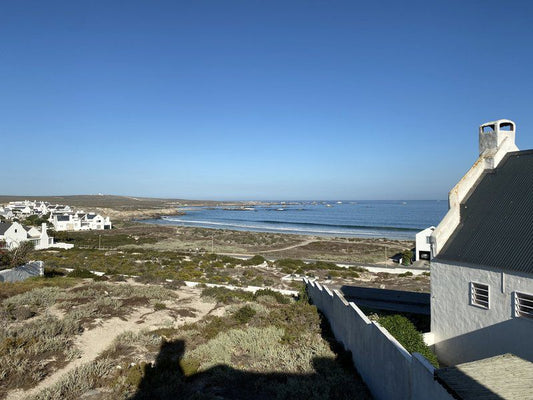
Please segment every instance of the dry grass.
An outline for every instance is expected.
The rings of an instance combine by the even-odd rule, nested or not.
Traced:
[[[79,350],[75,348],[73,338],[78,334],[93,327],[96,320],[103,320],[114,317],[125,317],[137,307],[176,298],[175,292],[160,286],[96,283],[77,280],[78,286],[71,288],[72,284],[71,280],[51,280],[60,283],[61,287],[46,285],[46,277],[9,285],[11,296],[3,300],[0,306],[0,399],[10,390],[18,388],[28,389],[79,355]],[[64,312],[61,318],[50,313],[52,306]]]
[[[250,398],[269,399],[346,399],[369,398],[368,392],[357,376],[354,370],[334,352],[328,335],[324,336],[323,323],[315,307],[302,303],[281,304],[275,301],[263,303],[261,297],[251,302],[242,302],[227,307],[225,315],[221,317],[208,316],[196,323],[177,328],[168,328],[150,332],[122,335],[102,357],[114,359],[118,366],[98,390],[109,394],[103,398],[159,399],[190,398],[208,399],[225,398],[246,399]],[[254,311],[245,322],[235,317],[244,307]]]

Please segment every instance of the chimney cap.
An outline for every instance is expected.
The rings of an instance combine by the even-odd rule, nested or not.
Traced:
[[[480,131],[480,132],[484,132],[484,128],[489,127],[494,131],[499,130],[500,126],[509,127],[511,131],[515,131],[516,127],[516,125],[514,121],[507,119],[500,119],[493,121],[484,123],[479,127]]]

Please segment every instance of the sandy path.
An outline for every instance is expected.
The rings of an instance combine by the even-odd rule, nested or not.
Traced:
[[[152,308],[138,308],[126,317],[126,321],[116,317],[103,321],[95,328],[85,331],[75,339],[75,346],[81,351],[81,356],[46,378],[33,388],[25,391],[19,389],[12,391],[7,395],[6,400],[22,400],[32,397],[44,389],[56,383],[66,374],[81,365],[92,361],[103,351],[109,347],[117,336],[128,331],[139,331],[146,328],[153,329],[171,324],[175,327],[189,322],[193,322],[200,319],[215,308],[215,304],[207,303],[200,299],[200,290],[192,288],[183,288],[178,291],[180,297],[170,304],[175,307],[184,306],[195,311],[197,316],[175,319],[170,317],[167,310],[154,312]]]
[[[314,238],[312,239],[307,239],[301,242],[284,248],[269,250],[259,251],[259,253],[268,253],[279,252],[292,249],[299,247],[305,246],[313,242],[318,241],[320,241]]]

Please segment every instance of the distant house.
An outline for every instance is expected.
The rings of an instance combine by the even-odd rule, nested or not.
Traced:
[[[506,353],[512,353],[526,360],[533,361],[533,346],[531,340],[533,336],[533,150],[519,151],[515,144],[515,124],[508,120],[500,120],[482,125],[479,130],[479,157],[475,164],[452,190],[449,196],[450,210],[431,235],[433,258],[431,266],[431,334],[435,350],[440,360],[449,365],[454,365]]]
[[[436,227],[432,226],[417,233],[416,238],[415,261],[422,260],[431,260],[431,235]]]
[[[14,215],[11,209],[8,208],[0,207],[0,217],[5,218],[3,219],[9,220],[13,218],[14,216]]]
[[[49,219],[56,231],[69,231],[92,230],[98,230],[111,229],[112,225],[109,217],[104,217],[99,214],[93,213],[85,213],[83,211],[75,213],[51,214]]]
[[[56,213],[50,215],[50,221],[56,231],[77,231],[81,230],[81,221],[76,215],[72,214],[54,214]]]
[[[111,229],[111,222],[109,217],[104,217],[99,214],[91,213],[87,213],[82,219],[82,227],[88,227],[88,229],[93,230]]]

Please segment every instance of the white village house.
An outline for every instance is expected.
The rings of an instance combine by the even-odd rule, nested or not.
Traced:
[[[37,250],[42,249],[46,249],[54,246],[54,239],[48,236],[46,224],[42,225],[41,231],[34,227],[26,229],[19,222],[13,222],[11,223],[0,223],[0,248],[5,248],[10,249],[17,248],[22,243],[28,241],[32,242]]]
[[[415,253],[415,261],[424,260],[431,260],[431,236],[436,227],[432,226],[417,233],[415,237],[416,246]]]
[[[453,365],[507,353],[512,353],[528,361],[533,361],[533,222],[533,150],[519,151],[515,144],[515,124],[508,120],[499,120],[481,126],[479,130],[479,158],[449,194],[449,211],[431,235],[431,246],[433,259],[431,265],[431,333],[428,339],[434,343],[434,349],[440,360],[446,364]]]
[[[51,214],[49,220],[57,231],[69,231],[92,230],[98,230],[111,229],[112,225],[109,217],[104,217],[99,214],[93,213],[85,213],[82,211],[75,213],[65,213],[57,214],[55,213]]]

